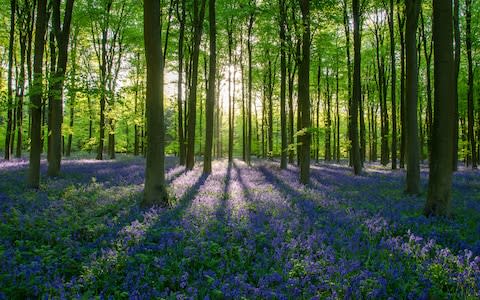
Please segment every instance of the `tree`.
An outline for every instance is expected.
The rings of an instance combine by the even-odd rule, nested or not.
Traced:
[[[48,176],[58,176],[60,171],[62,150],[62,134],[63,112],[63,90],[64,86],[66,69],[68,60],[68,48],[70,33],[70,29],[74,0],[66,0],[65,9],[63,19],[63,24],[61,24],[61,18],[60,14],[61,4],[61,0],[54,0],[52,3],[52,32],[51,39],[54,38],[57,54],[55,61],[55,65],[50,67],[54,73],[50,83],[49,93],[52,100],[51,104],[51,117],[49,120],[51,131],[51,143],[49,143],[49,151],[48,172]]]
[[[281,160],[280,165],[281,169],[287,169],[287,153],[288,149],[287,136],[286,108],[286,24],[286,5],[285,0],[279,0],[279,25],[280,47],[280,70],[281,74],[280,95],[280,102],[281,134]]]
[[[67,157],[71,155],[72,144],[73,134],[74,118],[75,114],[75,105],[77,90],[76,78],[77,76],[77,62],[76,64],[77,56],[77,49],[78,33],[78,29],[74,31],[71,50],[71,66],[69,84],[68,91],[69,89],[69,106],[70,110],[69,125],[70,130],[69,131],[66,152],[65,154]]]
[[[252,141],[252,96],[253,84],[252,61],[252,33],[255,17],[255,0],[249,0],[250,10],[251,10],[249,15],[248,22],[247,44],[248,62],[248,98],[246,106],[247,106],[246,112],[247,116],[246,143],[246,160],[247,164],[251,165]]]
[[[444,20],[452,20],[452,0],[433,0],[433,34],[434,56],[434,98],[435,104],[433,125],[432,132],[432,143],[430,168],[427,201],[424,210],[424,214],[428,216],[433,215],[449,216],[451,213],[451,200],[453,141],[454,111],[454,70],[453,47],[453,22],[447,22]]]
[[[41,143],[41,122],[43,82],[43,57],[45,45],[45,35],[47,24],[47,13],[46,9],[47,5],[47,0],[37,0],[37,13],[35,24],[35,31],[33,73],[33,80],[32,89],[30,92],[31,128],[31,147],[29,161],[29,166],[28,185],[33,188],[39,188],[40,178],[40,165]]]
[[[13,139],[12,135],[13,131],[13,86],[13,68],[14,70],[13,62],[14,51],[15,31],[15,20],[16,0],[11,0],[10,3],[11,12],[10,17],[10,26],[8,58],[8,63],[7,96],[8,99],[7,104],[7,126],[5,142],[5,151],[4,158],[9,161],[10,155],[12,152]]]
[[[179,31],[178,54],[178,80],[177,87],[178,125],[178,132],[179,154],[179,165],[185,165],[186,161],[186,150],[184,138],[183,115],[182,109],[183,97],[183,73],[184,51],[185,28],[186,18],[186,0],[177,1],[177,16],[179,20],[180,25]],[[179,2],[181,2],[181,8],[179,8]],[[181,13],[178,11],[181,10]]]
[[[360,175],[362,168],[359,145],[358,134],[358,106],[361,100],[361,55],[360,16],[360,5],[359,0],[353,0],[352,3],[353,10],[354,40],[354,60],[353,83],[353,92],[351,104],[352,110],[350,114],[351,122],[351,128],[352,156],[352,160],[354,172],[355,175]]]
[[[397,166],[397,126],[396,103],[396,69],[395,46],[394,23],[394,1],[390,0],[389,12],[388,19],[390,40],[390,44],[391,80],[391,99],[392,107],[391,105],[392,117],[392,147],[391,151],[392,155],[391,159],[392,163],[391,168],[396,170]]]
[[[406,128],[407,132],[406,136],[407,146],[407,160],[406,191],[407,194],[416,194],[420,193],[420,168],[419,164],[420,156],[420,149],[418,135],[417,104],[417,84],[418,80],[416,38],[416,34],[421,1],[417,0],[406,0],[406,63]]]
[[[302,126],[298,129],[301,133],[299,140],[301,144],[299,153],[300,177],[300,182],[303,184],[308,184],[310,180],[310,146],[311,134],[309,131],[310,125],[310,96],[309,89],[310,77],[309,73],[310,69],[310,5],[309,0],[300,0],[300,6],[302,17],[302,33],[301,60],[299,68],[298,83],[298,100],[300,121],[298,123]]]
[[[206,123],[205,146],[203,174],[209,174],[212,172],[212,154],[213,132],[213,120],[215,97],[215,88],[216,66],[216,23],[215,4],[215,0],[209,0],[209,13],[210,47],[209,67],[208,86],[206,104]]]
[[[165,132],[164,125],[163,86],[163,62],[161,42],[160,9],[160,2],[156,0],[144,0],[144,32],[145,50],[147,73],[146,100],[147,128],[147,150],[144,195],[141,206],[146,207],[154,205],[167,206],[168,200],[165,184],[164,157],[164,136]]]
[[[467,58],[468,80],[467,102],[468,126],[468,139],[469,145],[468,158],[467,160],[471,162],[473,169],[477,168],[476,143],[475,137],[474,126],[475,121],[474,114],[475,109],[474,106],[474,90],[473,92],[474,84],[473,59],[472,58],[472,35],[471,30],[472,0],[465,0],[466,30],[466,41],[465,39],[466,46]]]
[[[460,15],[459,0],[454,0],[454,37],[455,49],[454,56],[455,70],[454,83],[455,115],[454,134],[453,151],[452,166],[452,170],[455,171],[458,169],[458,148],[459,128],[458,124],[459,114],[458,102],[459,98],[458,93],[458,81],[460,69],[460,55],[461,51],[460,30],[460,23],[459,19]]]
[[[193,170],[195,159],[195,135],[196,119],[197,93],[198,71],[198,63],[201,39],[203,28],[203,23],[205,12],[205,4],[206,0],[201,0],[200,8],[197,0],[193,1],[194,10],[193,15],[194,19],[193,23],[194,29],[192,58],[191,77],[191,84],[189,92],[188,109],[188,124],[187,145],[186,166],[188,170]]]

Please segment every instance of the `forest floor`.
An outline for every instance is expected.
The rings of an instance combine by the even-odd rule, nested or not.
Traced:
[[[283,172],[275,162],[257,161],[250,168],[238,159],[229,167],[226,161],[215,161],[211,176],[202,176],[200,166],[189,172],[175,165],[174,158],[167,158],[167,179],[173,207],[142,210],[137,205],[143,189],[144,159],[124,157],[114,161],[98,161],[82,158],[64,160],[61,177],[53,179],[43,177],[40,191],[27,190],[25,182],[28,166],[28,160],[0,161],[0,299],[13,298],[109,298],[223,299],[256,298],[260,299],[389,298],[397,299],[444,298],[480,298],[480,171],[462,170],[455,173],[453,187],[453,219],[425,218],[421,213],[426,195],[415,197],[403,195],[405,171],[392,171],[378,165],[367,165],[364,175],[355,177],[347,166],[322,164],[312,165],[311,186],[305,187],[298,183],[298,169],[291,167]],[[422,170],[422,188],[426,190],[427,173]],[[46,172],[46,164],[42,161],[42,177]]]

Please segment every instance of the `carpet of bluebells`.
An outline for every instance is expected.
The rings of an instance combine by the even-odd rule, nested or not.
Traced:
[[[0,162],[0,299],[18,298],[71,299],[335,299],[411,299],[444,298],[477,299],[480,295],[480,171],[462,170],[454,174],[453,193],[454,218],[425,218],[421,213],[426,195],[415,197],[403,195],[405,171],[392,171],[377,165],[367,165],[364,175],[355,177],[349,168],[343,165],[317,164],[312,166],[311,186],[305,187],[298,183],[298,169],[280,170],[276,162],[255,161],[251,168],[237,159],[230,167],[226,161],[215,161],[211,176],[201,175],[201,164],[189,172],[175,165],[174,158],[167,158],[167,180],[171,197],[171,208],[140,209],[138,205],[143,189],[144,159],[124,157],[114,161],[98,161],[81,158],[64,160],[61,177],[52,180],[43,176],[40,191],[29,190],[24,183],[29,161],[22,159]],[[422,170],[422,186],[426,189],[427,172]],[[46,174],[46,165],[42,161],[42,175]]]

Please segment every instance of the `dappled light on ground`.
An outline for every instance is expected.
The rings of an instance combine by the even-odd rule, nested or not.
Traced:
[[[338,298],[449,298],[480,297],[480,181],[478,172],[462,171],[455,174],[453,202],[455,214],[454,219],[426,218],[420,214],[425,198],[405,196],[402,192],[404,173],[388,171],[377,166],[368,167],[362,176],[354,177],[346,166],[321,164],[313,165],[311,183],[307,188],[298,182],[298,170],[293,167],[281,171],[276,163],[256,161],[251,167],[236,159],[230,166],[226,161],[215,161],[211,176],[202,175],[200,165],[188,172],[182,167],[175,167],[173,159],[168,158],[166,178],[171,199],[169,209],[155,207],[142,211],[137,204],[142,194],[144,161],[138,158],[111,162],[66,160],[61,178],[45,180],[38,193],[24,188],[26,165],[20,160],[7,163],[1,162],[0,203],[0,298],[21,297],[37,297],[74,298],[78,296],[125,298],[224,298],[237,299],[242,297],[263,299]]]

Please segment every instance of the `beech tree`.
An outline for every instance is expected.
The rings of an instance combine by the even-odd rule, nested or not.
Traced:
[[[29,166],[28,185],[33,188],[39,188],[40,180],[40,166],[41,144],[41,122],[42,104],[43,82],[43,57],[45,45],[45,34],[47,26],[47,0],[37,0],[37,6],[35,26],[34,52],[33,71],[33,77],[32,90],[30,91],[31,129],[31,145],[29,161]]]
[[[209,0],[209,13],[210,47],[209,72],[206,105],[206,118],[205,141],[205,147],[203,173],[208,174],[212,172],[212,154],[213,132],[213,120],[215,96],[215,88],[216,66],[216,23],[215,0]]]
[[[165,183],[164,158],[164,144],[165,130],[164,126],[163,87],[163,59],[161,43],[160,8],[160,2],[155,0],[144,0],[144,34],[146,65],[147,69],[146,104],[147,128],[147,148],[144,195],[141,204],[144,207],[155,205],[164,206],[168,206],[168,198]]]
[[[418,136],[417,103],[417,84],[418,80],[417,65],[416,34],[421,1],[417,0],[406,0],[406,63],[406,127],[407,161],[406,192],[409,194],[416,194],[420,193],[420,167],[419,163],[420,157],[420,148]]]
[[[433,125],[432,132],[432,142],[430,168],[427,201],[424,210],[424,214],[428,216],[433,215],[450,216],[451,212],[452,158],[453,153],[454,111],[454,70],[453,47],[453,22],[445,22],[445,20],[452,20],[453,14],[451,0],[433,0],[433,29],[434,63],[434,98],[435,104]]]

